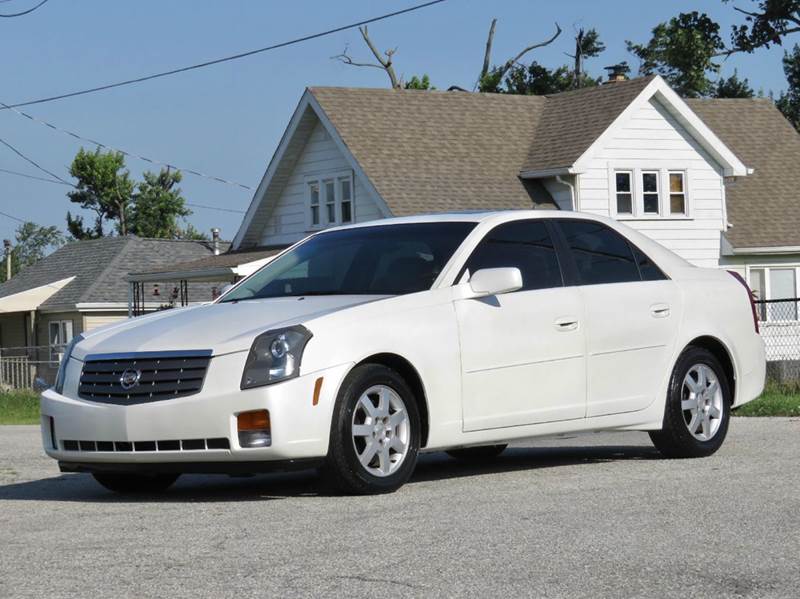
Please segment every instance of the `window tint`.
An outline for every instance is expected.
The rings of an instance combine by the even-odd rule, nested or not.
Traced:
[[[658,266],[657,266],[640,250],[634,246],[634,254],[638,265],[642,280],[646,281],[663,280],[667,279],[667,278]]]
[[[516,221],[497,226],[479,243],[465,266],[472,273],[485,268],[518,267],[522,275],[523,283],[522,291],[563,286],[563,282],[555,249],[544,223],[536,221]]]
[[[586,285],[635,281],[640,281],[639,271],[630,247],[626,239],[601,223],[569,220],[559,222],[575,261],[581,282]]]

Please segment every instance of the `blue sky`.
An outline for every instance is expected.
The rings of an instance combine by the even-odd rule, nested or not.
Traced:
[[[230,0],[51,0],[36,12],[20,18],[0,19],[0,45],[5,59],[0,66],[0,102],[13,103],[143,75],[275,43],[417,4],[412,1],[340,0],[335,2]],[[25,108],[29,113],[113,146],[172,163],[256,186],[304,88],[311,85],[385,87],[385,75],[376,69],[355,69],[329,59],[349,44],[353,57],[369,58],[357,31],[352,30],[260,55],[146,83]],[[740,20],[731,5],[720,1],[564,0],[557,2],[514,0],[449,0],[445,3],[370,26],[371,35],[380,48],[398,47],[394,62],[400,75],[427,73],[438,88],[457,85],[471,89],[481,63],[490,19],[499,18],[493,57],[500,63],[529,43],[549,37],[557,21],[565,31],[556,43],[529,56],[550,67],[566,62],[574,26],[597,27],[608,51],[587,65],[597,75],[604,66],[626,59],[635,69],[639,64],[625,50],[625,40],[646,41],[653,26],[683,11],[705,11],[722,24],[726,40],[731,24]],[[77,208],[67,200],[65,187],[0,173],[0,211],[43,224],[64,227],[66,211]],[[0,111],[0,136],[53,172],[66,178],[68,165],[81,143],[6,111]],[[727,76],[736,68],[757,89],[778,92],[786,87],[780,61],[783,49],[777,48],[729,59],[722,70]],[[187,201],[245,211],[252,192],[187,175],[181,185]],[[199,229],[221,226],[224,238],[233,238],[242,216],[197,208],[189,220]],[[0,168],[40,175],[6,148],[0,147]],[[0,4],[1,12],[15,12],[31,5],[34,0],[14,0]],[[0,238],[11,237],[18,223],[0,215]],[[136,178],[149,165],[130,159],[127,165]],[[751,0],[738,0],[734,4],[749,8]]]

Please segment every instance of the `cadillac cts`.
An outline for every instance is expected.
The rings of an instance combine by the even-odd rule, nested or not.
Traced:
[[[90,471],[103,486],[122,493],[166,489],[182,472],[245,474],[290,467],[318,467],[346,493],[371,493],[395,490],[410,478],[420,452],[445,450],[458,459],[485,459],[500,453],[510,440],[590,430],[646,430],[664,457],[706,457],[722,446],[732,409],[759,396],[765,379],[765,355],[749,288],[736,273],[694,267],[654,242],[619,223],[578,213],[515,212],[426,216],[372,222],[320,232],[302,240],[210,304],[156,313],[87,333],[74,340],[64,356],[56,384],[41,397],[44,450],[66,471]]]

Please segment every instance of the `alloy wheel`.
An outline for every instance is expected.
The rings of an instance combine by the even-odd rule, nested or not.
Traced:
[[[701,441],[709,441],[715,436],[721,425],[723,416],[723,393],[716,374],[707,364],[695,364],[688,371],[684,379],[682,387],[681,404],[685,423],[690,433],[695,438]]]
[[[385,477],[391,475],[401,466],[408,452],[410,437],[410,421],[404,402],[396,391],[385,385],[376,385],[369,388],[359,397],[354,408],[351,427],[353,443],[358,460],[367,472],[378,477]]]

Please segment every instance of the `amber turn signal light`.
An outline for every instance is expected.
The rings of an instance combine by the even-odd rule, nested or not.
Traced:
[[[255,410],[257,411],[252,411],[240,413],[237,418],[238,424],[238,431],[269,430],[270,428],[270,421],[269,412],[266,410]]]

